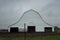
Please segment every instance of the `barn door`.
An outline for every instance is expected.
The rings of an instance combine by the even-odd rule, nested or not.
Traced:
[[[28,26],[28,32],[35,32],[35,26]]]
[[[52,32],[52,27],[45,27],[45,32]]]
[[[18,32],[18,27],[11,27],[10,30],[10,32]]]

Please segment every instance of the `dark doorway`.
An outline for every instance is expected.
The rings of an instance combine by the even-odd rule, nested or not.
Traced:
[[[34,32],[35,32],[35,26],[28,26],[28,31],[29,33]]]
[[[11,27],[10,30],[10,32],[18,32],[18,27]]]
[[[52,27],[45,27],[45,32],[52,32]]]

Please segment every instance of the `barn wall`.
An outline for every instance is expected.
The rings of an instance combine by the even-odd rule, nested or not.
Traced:
[[[34,31],[39,32],[44,32],[44,28],[46,27],[37,27],[35,28],[36,30]],[[20,28],[19,26],[19,32],[24,32],[24,28]],[[52,32],[54,32],[54,27],[52,27]],[[25,30],[26,32],[28,27],[26,25],[26,30]],[[10,32],[10,28],[8,28],[8,32]]]
[[[39,32],[41,31],[44,32],[44,27],[52,27],[43,22],[40,16],[39,17],[39,13],[37,13],[37,12],[33,10],[31,10],[24,12],[24,13],[21,18],[20,22],[15,25],[12,26],[18,26],[20,28],[24,28],[24,22],[26,24],[26,28],[27,30],[27,26],[36,26],[36,31]],[[52,31],[54,31],[54,28],[52,28]]]

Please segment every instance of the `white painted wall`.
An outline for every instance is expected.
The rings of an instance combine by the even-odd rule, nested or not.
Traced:
[[[26,29],[27,29],[27,26],[36,26],[36,32],[41,32],[41,31],[44,32],[44,27],[51,27],[51,26],[50,26],[46,24],[41,20],[40,16],[38,15],[39,13],[38,13],[35,11],[31,9],[31,10],[29,10],[24,13],[21,19],[20,19],[20,22],[12,26],[13,28],[15,26],[19,27],[19,28],[24,28],[24,22],[26,24]],[[52,31],[54,31],[54,27],[52,27]],[[17,25],[18,25],[18,26]]]

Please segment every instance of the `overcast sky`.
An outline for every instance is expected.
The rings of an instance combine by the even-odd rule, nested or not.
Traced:
[[[55,26],[60,26],[60,0],[0,0],[0,29],[4,28],[2,29],[9,27],[7,26],[17,21],[21,16],[24,12],[30,9],[34,9],[35,10],[41,14],[43,18],[46,22]]]

